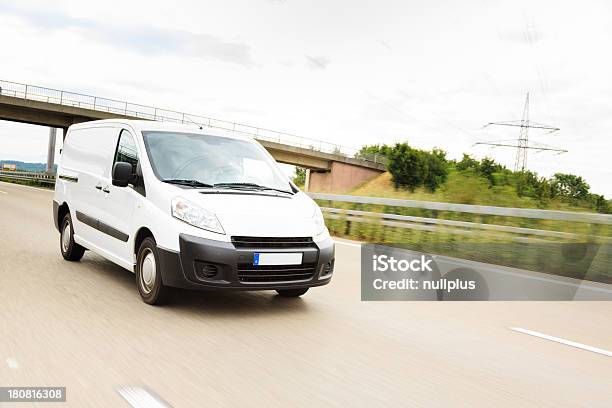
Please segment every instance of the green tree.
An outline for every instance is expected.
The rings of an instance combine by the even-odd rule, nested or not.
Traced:
[[[299,167],[296,166],[294,176],[292,180],[298,187],[303,188],[305,184],[306,170],[306,169]]]
[[[440,185],[446,181],[448,174],[448,163],[446,159],[446,153],[441,150],[435,149],[431,152],[411,148],[407,143],[398,143],[391,149],[387,155],[389,160],[388,169],[392,176],[396,188],[405,187],[412,191],[418,187],[423,186],[434,192]]]
[[[557,173],[550,179],[553,195],[559,197],[572,200],[573,201],[586,198],[589,193],[590,187],[582,177],[571,174]]]
[[[545,207],[549,202],[552,195],[550,182],[545,177],[538,177],[537,173],[525,170],[517,172],[512,172],[512,179],[516,192],[519,197],[528,197],[537,200],[540,207]]]
[[[461,171],[465,171],[469,169],[478,169],[480,164],[478,160],[474,159],[469,155],[464,153],[461,161],[457,162],[456,167],[457,170]]]
[[[412,191],[418,186],[422,184],[422,162],[417,150],[413,149],[405,143],[398,143],[390,150],[387,157],[389,158],[388,169],[391,174],[396,188],[405,187]]]
[[[537,192],[538,186],[540,182],[536,173],[529,171],[525,170],[523,171],[515,172],[514,175],[516,191],[519,196],[523,196],[535,198],[537,197]]]
[[[596,211],[600,213],[608,214],[612,213],[612,200],[606,200],[604,196],[595,194],[589,194],[588,196],[589,200],[592,204]]]
[[[440,149],[433,149],[431,153],[423,151],[422,152],[424,163],[424,178],[423,183],[425,187],[434,192],[438,187],[446,182],[448,175],[448,163],[446,159],[446,152]]]
[[[387,157],[392,148],[390,146],[383,144],[377,144],[375,145],[368,145],[362,146],[360,150],[355,154],[355,158],[367,160],[374,160],[380,157]]]
[[[491,185],[495,185],[495,173],[501,172],[504,168],[503,166],[497,163],[491,158],[485,156],[480,162],[478,169],[479,173],[489,181]]]

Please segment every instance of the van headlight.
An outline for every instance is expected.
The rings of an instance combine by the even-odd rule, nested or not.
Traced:
[[[171,205],[172,216],[193,226],[213,232],[223,234],[225,233],[218,219],[215,214],[181,197],[177,197],[172,200]]]
[[[314,211],[313,215],[313,219],[315,223],[316,230],[315,235],[318,235],[326,231],[327,231],[325,224],[324,218],[321,209],[317,206],[316,205]]]

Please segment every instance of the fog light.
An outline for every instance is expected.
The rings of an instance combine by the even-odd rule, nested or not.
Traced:
[[[323,265],[322,265],[319,276],[319,279],[327,279],[331,277],[333,273],[334,265],[334,261],[336,260],[331,260],[331,261]]]
[[[198,279],[203,280],[209,279],[215,277],[219,272],[219,267],[215,264],[196,261],[195,264],[195,274]]]

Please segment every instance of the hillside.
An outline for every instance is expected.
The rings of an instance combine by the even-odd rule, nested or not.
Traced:
[[[526,208],[538,208],[573,211],[584,211],[593,212],[591,208],[573,206],[558,200],[552,200],[545,206],[540,205],[536,200],[526,197],[520,197],[511,186],[490,186],[486,179],[472,174],[468,175],[453,169],[449,173],[447,181],[435,192],[430,192],[423,188],[417,188],[413,193],[406,189],[396,189],[393,184],[390,173],[386,172],[372,180],[349,192],[349,194],[356,195],[427,201],[447,202],[451,203]]]
[[[34,163],[26,162],[11,160],[0,160],[0,169],[3,164],[15,164],[17,168],[17,171],[40,172],[44,172],[46,169],[46,163]],[[57,168],[57,164],[55,167]]]

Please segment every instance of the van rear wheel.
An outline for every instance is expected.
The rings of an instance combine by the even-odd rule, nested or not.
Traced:
[[[277,292],[280,296],[285,297],[299,297],[306,293],[307,292],[309,288],[302,288],[298,289],[287,289],[277,290]]]
[[[141,297],[144,302],[151,305],[158,305],[164,303],[168,297],[170,289],[163,285],[161,275],[159,258],[155,240],[151,237],[147,237],[143,241],[138,251],[136,267],[136,283]]]
[[[63,258],[66,260],[75,262],[81,260],[86,249],[74,241],[74,229],[69,211],[64,217],[61,224],[60,235],[60,248]]]

